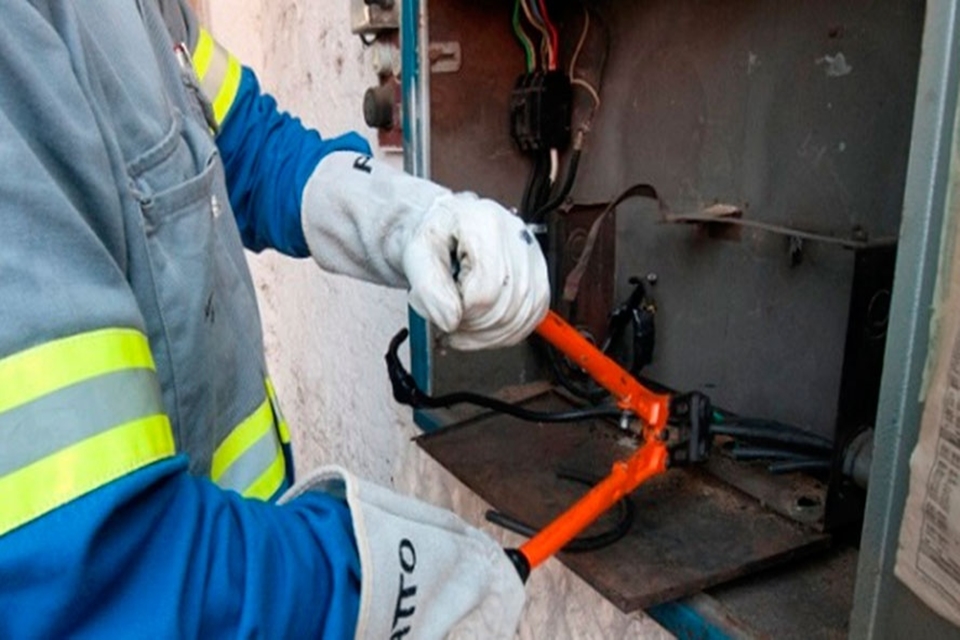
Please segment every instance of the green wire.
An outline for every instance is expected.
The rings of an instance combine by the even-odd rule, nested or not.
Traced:
[[[534,56],[532,43],[522,27],[520,21],[520,4],[521,0],[516,0],[513,13],[512,21],[513,29],[525,52],[526,64],[527,72],[532,72],[534,69]]]

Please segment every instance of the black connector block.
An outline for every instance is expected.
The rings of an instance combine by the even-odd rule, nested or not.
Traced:
[[[709,455],[712,438],[710,428],[713,412],[711,401],[707,396],[699,392],[691,392],[672,397],[670,405],[670,421],[679,435],[679,441],[671,449],[670,465],[683,465],[705,461]]]
[[[511,135],[522,152],[527,153],[543,151],[555,148],[562,151],[570,142],[571,133],[572,88],[569,78],[561,71],[536,72],[521,75],[517,80],[510,99]]]

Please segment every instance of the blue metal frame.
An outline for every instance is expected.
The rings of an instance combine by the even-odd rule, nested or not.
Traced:
[[[731,633],[720,624],[710,619],[685,599],[672,602],[664,603],[648,609],[646,613],[664,628],[681,640],[733,640],[738,636]]]
[[[421,46],[426,26],[426,7],[418,0],[402,0],[400,21],[401,53],[402,126],[403,132],[404,165],[406,172],[423,177],[429,177],[429,110],[427,79],[421,68],[424,57]],[[426,320],[410,308],[409,317],[411,372],[419,387],[430,393],[431,387],[430,368],[431,358],[429,326]],[[427,433],[442,427],[435,419],[418,409],[414,414],[414,422]]]

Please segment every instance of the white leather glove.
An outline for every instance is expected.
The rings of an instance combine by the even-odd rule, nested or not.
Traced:
[[[350,508],[361,567],[361,589],[356,638],[386,638],[428,640],[448,637],[486,639],[513,638],[525,600],[524,588],[516,570],[500,546],[484,533],[468,525],[453,514],[358,479],[339,467],[325,467],[314,472],[286,492],[279,502],[287,502],[308,491],[320,491],[345,500]]]
[[[469,193],[454,193],[430,181],[417,178],[361,154],[337,151],[323,159],[305,185],[300,212],[305,239],[315,260],[323,269],[390,286],[410,288],[409,304],[449,336],[449,345],[459,349],[479,349],[513,345],[524,339],[544,317],[549,307],[549,288],[546,264],[539,246],[520,219],[496,203]]]

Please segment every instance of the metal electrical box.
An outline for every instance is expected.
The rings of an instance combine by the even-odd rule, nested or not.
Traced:
[[[571,556],[566,562],[625,610],[692,594],[750,571],[807,553],[860,526],[866,496],[842,472],[844,448],[858,433],[877,424],[884,377],[892,375],[887,332],[900,329],[894,273],[905,273],[902,230],[912,224],[934,225],[943,212],[929,211],[922,223],[903,219],[917,148],[916,112],[933,104],[917,92],[939,86],[956,91],[955,37],[956,8],[950,2],[833,0],[793,1],[598,0],[585,3],[597,20],[583,38],[584,4],[547,2],[559,31],[560,59],[567,62],[576,50],[601,99],[588,132],[574,187],[564,206],[549,221],[555,308],[601,343],[610,313],[643,280],[656,309],[656,342],[643,378],[670,389],[704,391],[724,410],[797,427],[834,443],[829,472],[772,476],[756,464],[740,464],[719,452],[709,466],[659,483],[658,500],[710,494],[713,502],[689,501],[685,532],[657,549],[677,562],[677,583],[659,584],[654,596],[614,585]],[[421,2],[430,27],[404,30],[404,37],[458,44],[462,61],[456,72],[428,72],[430,60],[421,41],[421,78],[406,78],[413,136],[414,166],[431,166],[431,177],[453,188],[475,191],[518,206],[531,164],[510,139],[510,93],[525,62],[511,27],[515,3],[496,0]],[[440,432],[424,437],[422,445],[487,500],[506,503],[516,466],[537,457],[547,460],[544,478],[565,458],[602,472],[610,455],[602,424],[589,433],[524,428],[496,416],[421,415],[421,423]],[[497,352],[467,354],[449,351],[427,333],[414,354],[421,376],[435,394],[468,389],[549,405],[568,403],[567,396],[540,393],[553,380],[551,364],[536,343]],[[696,513],[721,512],[746,511],[754,524],[774,513],[769,529],[741,530],[735,516],[728,525],[751,550],[727,548],[728,563],[708,561],[693,539],[725,534]],[[563,280],[580,257],[592,225],[599,225],[588,269],[574,301],[561,299]],[[627,199],[599,224],[598,216],[617,195],[634,183],[654,188],[660,200]],[[653,538],[670,528],[668,510],[643,524]],[[703,214],[717,209],[736,212],[742,223],[711,222]],[[923,48],[947,61],[935,70],[924,67]],[[578,92],[573,111],[589,109],[590,96]],[[636,500],[650,507],[653,495],[644,487]],[[700,551],[673,559],[675,548],[686,546]],[[481,438],[487,458],[475,456]],[[957,100],[938,94],[948,108]],[[930,257],[921,267],[929,281]]]
[[[399,28],[400,3],[393,0],[381,1],[357,0],[350,0],[351,30],[357,34],[366,34]]]

